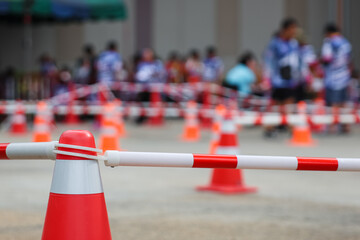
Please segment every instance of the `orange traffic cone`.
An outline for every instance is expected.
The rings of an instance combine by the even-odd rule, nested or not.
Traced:
[[[119,108],[121,107],[122,103],[121,101],[116,101],[115,104],[114,118],[114,122],[116,127],[118,136],[121,137],[125,137],[126,135],[126,131],[124,122],[123,118],[123,114],[121,110]]]
[[[182,140],[187,141],[198,141],[200,137],[200,133],[198,121],[197,116],[197,105],[194,101],[190,101],[187,105],[187,109],[185,115],[185,124],[184,131],[182,136]]]
[[[202,191],[212,191],[224,194],[237,194],[252,193],[257,191],[257,188],[253,187],[249,187],[245,186],[242,174],[242,170],[238,169],[214,169],[212,175],[210,185],[197,187],[197,190]],[[234,155],[238,154],[239,152],[237,135],[236,134],[236,127],[232,119],[230,114],[227,114],[224,121],[222,125],[220,138],[219,143],[217,150],[217,154]]]
[[[105,105],[103,114],[101,118],[100,137],[100,147],[104,152],[108,150],[120,150],[119,146],[118,133],[116,125],[114,121],[114,113],[116,108],[115,104],[110,102]]]
[[[54,171],[42,238],[44,240],[76,239],[81,240],[96,240],[94,239],[111,240],[111,235],[106,206],[98,164],[97,160],[90,160],[86,158],[57,154]],[[95,141],[93,136],[89,131],[71,130],[63,133],[59,140],[59,144],[67,144],[85,147],[95,148]],[[96,156],[96,152],[71,148],[59,147],[58,150],[71,152]]]
[[[37,105],[37,112],[34,120],[33,141],[34,142],[47,142],[51,141],[50,124],[52,119],[50,115],[51,113],[48,108],[46,103],[42,101],[40,101]]]
[[[315,107],[313,111],[313,115],[317,115],[317,116],[321,115],[325,115],[326,113],[325,102],[323,99],[317,98],[319,99],[315,99],[314,104],[315,102]],[[312,131],[319,133],[320,132],[324,132],[326,129],[326,125],[322,124],[318,124],[310,123],[310,127]]]
[[[221,123],[226,112],[226,109],[224,105],[218,104],[215,109],[215,113],[214,120],[212,126],[212,134],[210,144],[210,149],[209,153],[211,154],[215,154],[216,152],[219,141],[221,129]]]
[[[304,102],[299,102],[298,105],[298,112],[300,116],[299,117],[301,121],[300,123],[295,125],[293,128],[293,133],[292,138],[289,143],[293,146],[314,146],[316,142],[312,139],[311,130],[308,124],[306,113],[306,103]]]
[[[148,121],[149,124],[153,126],[162,126],[164,123],[164,112],[163,105],[161,99],[161,95],[160,90],[158,86],[154,86],[151,93],[150,98],[150,106],[152,111]]]
[[[27,131],[26,118],[25,113],[25,109],[22,103],[20,101],[16,106],[15,113],[11,116],[10,123],[11,124],[10,128],[10,132],[13,134],[25,134]]]

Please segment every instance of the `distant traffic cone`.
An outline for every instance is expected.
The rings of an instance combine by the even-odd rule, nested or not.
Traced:
[[[197,117],[197,104],[193,101],[189,101],[191,102],[188,102],[186,111],[185,116],[185,124],[184,131],[182,136],[182,140],[187,141],[198,141],[200,137],[200,132],[199,125]]]
[[[164,124],[164,112],[163,105],[161,99],[161,93],[159,87],[160,86],[154,86],[151,92],[150,98],[150,102],[151,114],[148,120],[148,123],[153,126],[160,126]]]
[[[75,111],[74,107],[75,109],[74,103],[76,98],[76,94],[75,87],[72,83],[69,87],[70,92],[69,93],[69,101],[67,109],[67,113],[65,117],[65,123],[68,124],[77,124],[80,122],[79,119],[78,115],[76,115]]]
[[[315,107],[312,114],[316,116],[326,115],[325,101],[322,99],[319,98],[314,101],[315,105]],[[318,124],[310,123],[310,127],[312,131],[317,132],[317,133],[326,131],[326,125],[324,124]]]
[[[211,84],[207,83],[203,85],[202,102],[201,108],[199,112],[200,126],[203,128],[211,128],[212,124],[211,107],[211,94],[210,90]]]
[[[291,139],[289,143],[293,146],[305,146],[303,147],[310,146],[314,146],[316,142],[312,139],[311,130],[308,123],[306,112],[306,103],[304,102],[299,102],[298,105],[298,113],[301,121],[302,122],[293,126],[293,134]]]
[[[120,150],[119,144],[118,133],[114,120],[113,115],[115,111],[115,104],[110,102],[105,105],[103,114],[101,118],[100,137],[100,147],[104,152],[108,150]]]
[[[10,133],[13,134],[18,134],[16,135],[25,134],[27,131],[26,118],[25,113],[25,109],[22,103],[20,102],[16,104],[16,108],[14,114],[11,116],[10,121]]]
[[[210,143],[210,148],[209,153],[212,154],[216,154],[217,148],[217,147],[219,143],[221,128],[221,124],[223,120],[223,118],[226,112],[226,109],[224,105],[220,104],[218,105],[217,105],[215,109],[215,113],[214,120],[212,126],[212,133]]]
[[[111,240],[111,235],[106,206],[100,174],[97,160],[90,160],[86,158],[70,156],[69,155],[57,154],[51,188],[43,232],[42,236],[42,240],[78,239],[79,240],[96,240],[94,239]],[[95,148],[95,141],[93,136],[89,131],[71,130],[63,133],[59,140],[59,144],[67,144],[85,147]],[[58,150],[74,153],[92,155],[96,156],[96,152],[90,151],[63,147],[59,147]]]
[[[46,103],[42,101],[40,101],[37,105],[37,110],[36,115],[34,121],[33,138],[32,142],[46,142],[51,141],[51,130],[50,126],[51,122],[52,119],[50,115],[51,113],[48,108]]]
[[[202,191],[212,191],[224,194],[236,194],[253,193],[257,191],[257,188],[253,187],[246,187],[244,181],[241,169],[213,169],[210,185],[197,187],[197,190]],[[236,127],[229,113],[227,114],[221,128],[221,133],[219,143],[217,150],[217,154],[221,154],[228,155],[235,155],[239,154],[238,141],[236,131]],[[232,161],[231,157],[237,157],[233,156],[229,156],[229,161]],[[215,159],[217,155],[214,155]]]
[[[126,132],[125,125],[124,123],[122,110],[118,109],[122,107],[122,102],[120,101],[116,101],[115,104],[114,119],[114,123],[116,127],[118,136],[120,137],[124,137],[126,136]]]

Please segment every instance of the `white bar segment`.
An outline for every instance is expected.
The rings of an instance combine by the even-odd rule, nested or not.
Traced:
[[[242,169],[263,169],[284,170],[296,170],[298,166],[298,161],[296,157],[273,156],[257,156],[241,155],[237,155],[238,165],[237,163],[237,168]]]
[[[99,170],[98,161],[92,160],[60,160],[56,159],[52,183],[50,192],[54,193],[63,194],[87,194],[102,193],[103,191],[100,174]]]
[[[174,153],[162,153],[140,152],[132,152],[110,151],[106,151],[105,156],[106,161],[105,162],[105,166],[135,166],[158,167],[192,167],[194,162],[193,154]]]
[[[360,159],[358,158],[337,158],[338,162],[338,171],[360,171]]]
[[[53,151],[55,148],[56,141],[51,142],[29,143],[11,143],[7,146],[6,150],[6,154],[9,159],[55,159],[56,155]]]

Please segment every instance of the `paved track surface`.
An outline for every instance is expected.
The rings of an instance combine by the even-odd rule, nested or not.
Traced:
[[[268,240],[273,239],[316,239],[320,240],[345,239],[360,239],[360,173],[328,172],[307,172],[244,170],[247,185],[259,187],[258,194],[227,196],[210,193],[196,192],[194,187],[208,183],[210,176],[210,169],[143,168],[125,167],[112,169],[101,165],[101,171],[111,226],[113,239],[226,239]],[[21,240],[40,239],[46,209],[54,162],[39,160],[35,161],[0,161],[0,240],[14,239]],[[354,127],[350,135],[316,135],[317,147],[305,148],[297,148],[287,145],[288,135],[284,134],[275,139],[264,139],[260,128],[243,128],[239,135],[242,154],[271,155],[286,155],[332,157],[360,157],[360,127]],[[164,127],[135,126],[132,122],[127,121],[128,138],[121,139],[121,148],[131,151],[150,151],[207,153],[210,131],[202,131],[201,142],[193,143],[180,142],[183,121],[167,121]],[[89,122],[81,125],[71,126],[59,125],[52,136],[56,140],[65,129],[87,129],[92,131],[97,139],[98,133]],[[19,138],[3,132],[0,137],[0,142],[22,142],[31,140],[31,134]]]

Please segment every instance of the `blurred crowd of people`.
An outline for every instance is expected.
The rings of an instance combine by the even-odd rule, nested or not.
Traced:
[[[45,53],[40,59],[40,74],[42,78],[50,79],[51,95],[56,95],[69,90],[69,85],[74,83],[86,85],[99,82],[109,84],[119,81],[145,84],[158,83],[184,83],[209,82],[222,85],[237,90],[241,96],[255,95],[271,97],[276,104],[282,104],[291,103],[305,99],[323,98],[329,106],[342,106],[346,100],[359,101],[359,81],[357,73],[351,63],[351,45],[341,33],[335,24],[327,24],[324,29],[324,39],[322,49],[317,52],[307,40],[297,21],[292,18],[287,18],[281,24],[279,29],[272,37],[264,52],[261,60],[255,58],[254,54],[250,51],[243,52],[237,62],[229,71],[225,72],[224,63],[218,55],[215,47],[209,47],[205,50],[204,57],[201,57],[201,52],[195,49],[190,51],[187,56],[174,52],[170,53],[166,61],[159,59],[151,48],[146,48],[135,54],[130,62],[124,60],[115,42],[109,42],[105,50],[97,55],[94,48],[90,45],[84,47],[82,55],[73,68],[63,67],[59,69],[54,60]],[[12,71],[8,70],[4,76],[6,81],[11,81]]]

